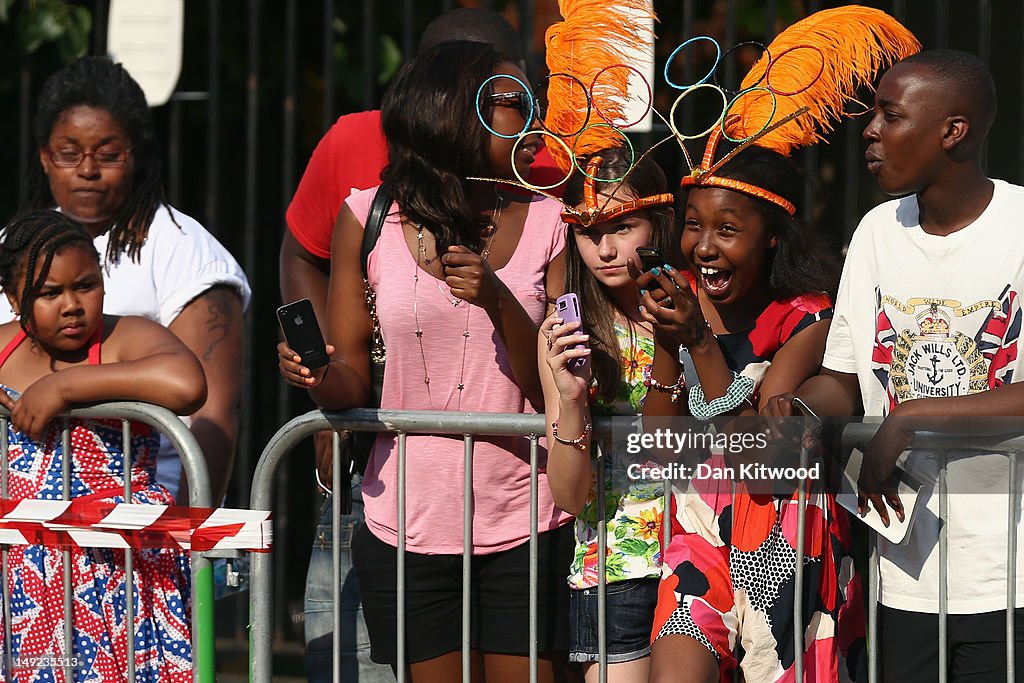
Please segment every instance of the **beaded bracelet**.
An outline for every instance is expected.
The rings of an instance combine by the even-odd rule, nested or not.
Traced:
[[[726,391],[725,395],[707,403],[702,388],[699,384],[692,387],[689,392],[689,407],[692,416],[703,421],[708,421],[717,416],[730,412],[749,400],[755,388],[754,379],[733,372],[734,379]]]
[[[585,442],[588,438],[592,429],[592,423],[588,421],[585,425],[582,434],[578,437],[574,439],[566,439],[559,436],[557,432],[558,421],[557,420],[552,423],[552,437],[560,443],[578,448],[581,452],[587,450],[588,446]]]
[[[647,366],[644,373],[644,379],[643,383],[645,387],[665,393],[670,393],[670,399],[671,403],[675,404],[686,389],[684,372],[681,372],[676,382],[671,385],[667,385],[663,384],[654,378],[651,373],[651,367]]]

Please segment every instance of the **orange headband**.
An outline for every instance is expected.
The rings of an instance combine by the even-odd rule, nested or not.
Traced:
[[[604,160],[600,157],[594,155],[588,164],[587,171],[584,182],[584,204],[586,208],[582,211],[566,206],[561,215],[562,220],[568,224],[574,224],[588,227],[592,225],[609,221],[617,217],[656,206],[674,203],[674,196],[670,193],[664,193],[636,199],[622,203],[610,209],[606,208],[610,200],[605,202],[603,207],[598,206],[594,175]]]
[[[783,197],[758,186],[731,178],[721,177],[714,174],[725,162],[732,158],[739,148],[715,164],[714,158],[717,147],[723,135],[723,126],[716,126],[708,140],[701,165],[693,170],[689,175],[683,177],[680,184],[683,187],[689,186],[706,187],[718,187],[743,193],[773,203],[786,211],[790,216],[795,215],[796,209],[792,203]]]

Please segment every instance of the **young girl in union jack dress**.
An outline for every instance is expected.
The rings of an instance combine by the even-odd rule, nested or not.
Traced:
[[[53,419],[74,404],[116,400],[135,400],[159,404],[179,414],[190,414],[205,402],[206,386],[202,368],[191,352],[168,330],[144,318],[103,315],[103,275],[92,237],[80,225],[58,212],[45,210],[27,213],[8,224],[0,251],[0,287],[21,319],[0,326],[0,402],[10,410],[8,497],[12,503],[28,499],[52,500],[89,498],[97,504],[124,503],[124,451],[119,420],[73,420],[70,425],[70,491],[63,488],[62,464],[69,455],[62,449],[60,424]],[[135,642],[135,681],[191,681],[191,665],[188,556],[180,550],[148,549],[134,552],[134,624],[125,624],[127,585],[123,551],[97,548],[71,548],[72,650],[64,650],[63,548],[38,545],[7,546],[7,580],[10,591],[10,657],[0,657],[0,681],[122,681],[128,668],[127,639]],[[131,503],[173,505],[173,497],[153,480],[157,437],[149,428],[132,425]]]

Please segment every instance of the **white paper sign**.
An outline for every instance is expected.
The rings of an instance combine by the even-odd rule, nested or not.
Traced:
[[[149,106],[160,106],[167,102],[177,85],[181,70],[183,44],[184,0],[110,0],[108,32],[108,52],[115,61],[121,63],[143,89]]]

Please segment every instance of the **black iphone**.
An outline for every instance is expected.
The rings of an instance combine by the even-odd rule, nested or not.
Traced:
[[[305,298],[284,305],[277,309],[278,319],[288,345],[302,357],[302,365],[310,369],[320,368],[328,364],[330,359],[327,354],[325,343],[310,300]]]
[[[658,248],[651,246],[639,246],[635,250],[641,262],[643,272],[647,272],[656,267],[661,267],[665,262],[664,258]]]

